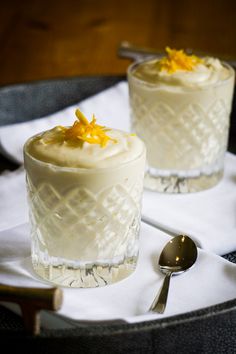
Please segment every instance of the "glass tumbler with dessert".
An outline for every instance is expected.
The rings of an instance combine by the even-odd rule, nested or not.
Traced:
[[[234,85],[234,71],[232,67],[215,58],[209,57],[198,57],[194,55],[188,55],[182,50],[174,50],[167,48],[167,55],[160,59],[151,59],[133,63],[128,69],[128,76],[131,112],[132,128],[143,140],[147,147],[147,160],[148,164],[144,183],[147,188],[161,192],[177,193],[196,192],[212,187],[220,181],[223,175],[224,165],[224,157],[227,147],[230,116]]]
[[[125,278],[133,272],[136,266],[139,248],[138,241],[140,222],[140,212],[145,162],[145,144],[135,135],[97,125],[95,117],[89,122],[82,112],[76,110],[77,119],[72,127],[59,126],[30,138],[24,145],[24,160],[26,172],[31,229],[32,247],[32,261],[34,269],[42,278],[59,285],[71,287],[95,287],[107,285]]]

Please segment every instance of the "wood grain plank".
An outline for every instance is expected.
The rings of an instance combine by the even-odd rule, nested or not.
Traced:
[[[232,0],[212,0],[195,2],[184,0],[173,1],[149,0],[142,1],[130,0],[47,0],[11,0],[2,2],[0,16],[0,84],[67,76],[84,75],[117,74],[124,74],[130,61],[119,59],[116,54],[119,43],[123,40],[127,40],[141,46],[156,47],[161,50],[167,45],[179,48],[190,47],[197,50],[207,51],[218,54],[226,54],[236,57],[236,28],[235,24],[236,2]]]

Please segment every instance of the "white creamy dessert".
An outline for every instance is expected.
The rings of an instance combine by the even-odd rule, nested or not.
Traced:
[[[142,141],[135,135],[97,125],[94,118],[90,123],[78,109],[76,112],[78,119],[71,128],[59,126],[35,136],[28,140],[25,145],[24,154],[29,196],[33,243],[32,256],[35,270],[45,278],[49,278],[45,269],[49,266],[51,270],[50,280],[62,284],[72,286],[98,286],[92,276],[91,281],[81,275],[81,268],[85,269],[100,266],[100,272],[104,264],[109,265],[109,276],[106,280],[107,283],[119,280],[134,270],[138,253],[138,239],[140,216],[140,207],[145,161],[145,147]],[[61,267],[65,267],[68,280],[64,281],[64,276],[57,270]],[[78,270],[78,275],[68,275],[68,263],[70,268]],[[115,279],[111,269],[114,265],[117,270]],[[132,267],[127,270],[125,264],[133,261]],[[121,273],[117,271],[120,265],[124,268]]]
[[[194,67],[188,67],[193,69],[186,70],[188,68],[175,68],[174,66],[170,70],[166,69],[165,71],[165,66],[161,64],[163,62],[159,59],[155,59],[143,63],[138,66],[133,75],[141,80],[145,81],[147,83],[154,84],[159,87],[165,88],[169,91],[173,90],[180,91],[185,89],[194,89],[214,84],[227,79],[231,74],[228,68],[227,68],[216,58],[206,57],[202,59],[198,58],[194,61],[193,57]]]
[[[66,129],[63,127],[58,126],[37,136],[32,138],[28,145],[27,150],[29,154],[39,160],[63,167],[75,167],[88,169],[97,168],[106,168],[115,167],[135,159],[140,156],[144,148],[143,142],[135,135],[126,133],[118,130],[110,129],[107,133],[111,139],[105,147],[102,147],[98,144],[91,144],[85,141],[81,147],[76,143],[64,140]],[[55,141],[52,143],[49,141]]]
[[[203,189],[208,187],[208,182],[198,185],[197,179],[217,173],[220,177],[209,183],[209,187],[222,177],[223,161],[228,139],[229,119],[232,102],[234,83],[234,70],[229,66],[222,63],[217,59],[208,57],[202,58],[185,54],[182,50],[178,51],[167,48],[167,56],[161,59],[154,59],[134,64],[129,68],[128,73],[132,122],[132,127],[147,145],[147,157],[149,168],[147,175],[151,178],[146,178],[146,186],[155,189],[175,192],[172,188],[168,189],[168,176],[176,185],[176,179],[180,177],[181,181],[194,178],[196,183],[192,190],[187,188],[183,191],[193,191]],[[160,177],[164,182],[162,188],[157,180]],[[152,176],[154,185],[150,185]],[[154,178],[159,186],[155,185]]]

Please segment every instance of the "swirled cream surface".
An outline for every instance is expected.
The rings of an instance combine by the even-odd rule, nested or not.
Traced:
[[[167,48],[167,57],[147,61],[140,64],[134,69],[133,74],[136,77],[141,80],[151,84],[162,87],[168,86],[173,87],[178,86],[192,88],[202,87],[214,84],[227,79],[231,74],[230,70],[220,62],[220,60],[215,58],[209,57],[200,58],[193,55],[187,55],[181,50],[178,51]]]
[[[79,120],[75,123],[73,127],[66,127],[58,126],[52,129],[42,133],[32,138],[28,143],[27,148],[27,152],[36,159],[56,165],[65,167],[94,168],[104,168],[116,166],[133,160],[141,155],[145,148],[143,143],[135,134],[131,134],[121,131],[102,127],[96,124],[95,117],[90,124],[78,109],[77,114]]]

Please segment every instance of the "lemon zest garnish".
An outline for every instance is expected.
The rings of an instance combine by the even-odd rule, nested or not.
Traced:
[[[179,70],[188,71],[193,71],[194,69],[198,64],[203,62],[203,60],[198,57],[194,55],[187,55],[183,50],[179,50],[171,49],[168,47],[166,47],[167,56],[161,59],[158,63],[159,66],[161,71],[166,71],[171,74]]]
[[[77,140],[91,144],[98,144],[102,147],[105,147],[108,141],[113,141],[115,144],[117,141],[106,134],[106,131],[109,131],[109,129],[103,126],[96,124],[96,120],[94,114],[91,121],[89,122],[83,113],[77,108],[75,112],[77,118],[72,127],[68,128],[65,132],[65,141],[75,141]]]
[[[76,109],[75,114],[77,118],[81,123],[85,125],[89,125],[89,122],[83,113],[78,109]]]

